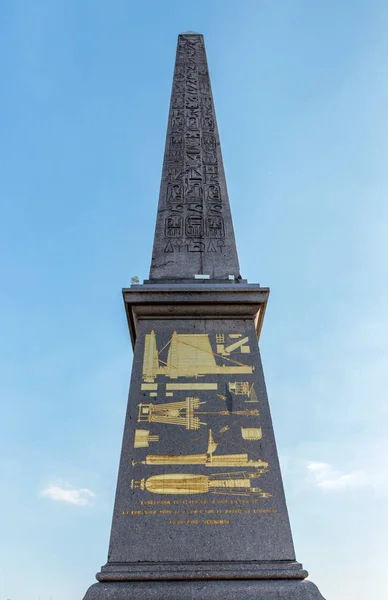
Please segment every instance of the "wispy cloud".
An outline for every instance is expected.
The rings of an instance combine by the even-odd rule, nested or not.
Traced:
[[[307,468],[312,480],[319,489],[326,492],[338,492],[345,491],[351,488],[373,485],[373,483],[368,475],[363,470],[358,470],[347,472],[342,472],[333,468],[330,464],[323,462],[310,462]]]
[[[70,487],[63,487],[56,485],[51,485],[45,489],[41,490],[41,495],[48,497],[53,500],[65,502],[71,504],[82,506],[88,504],[91,498],[96,495],[90,490],[86,488],[75,489]]]

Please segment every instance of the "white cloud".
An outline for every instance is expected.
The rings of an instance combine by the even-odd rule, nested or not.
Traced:
[[[65,502],[70,504],[79,505],[79,506],[88,504],[90,499],[96,495],[90,490],[86,488],[75,489],[71,489],[70,487],[65,488],[57,485],[52,485],[41,491],[41,495],[49,497],[53,500]]]
[[[317,487],[326,492],[336,492],[345,491],[350,488],[360,487],[368,485],[373,485],[373,483],[364,471],[351,471],[346,474],[332,468],[330,464],[322,462],[310,462],[307,467],[313,481]]]

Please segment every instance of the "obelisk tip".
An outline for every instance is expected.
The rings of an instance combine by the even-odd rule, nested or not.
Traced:
[[[193,30],[190,30],[183,32],[178,35],[186,35],[184,36],[191,35],[202,35],[201,33],[192,31]]]

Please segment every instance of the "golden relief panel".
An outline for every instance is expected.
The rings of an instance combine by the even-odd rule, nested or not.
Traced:
[[[255,480],[269,472],[269,463],[260,456],[262,435],[259,419],[259,410],[244,408],[244,403],[259,403],[252,379],[254,368],[249,362],[252,343],[245,333],[181,333],[174,330],[170,336],[153,330],[146,334],[142,367],[142,381],[139,387],[143,396],[152,396],[151,401],[139,401],[137,419],[139,426],[150,425],[150,429],[136,429],[134,441],[135,456],[132,462],[133,467],[140,470],[140,477],[131,480],[131,488],[154,494],[204,494],[255,495],[255,497],[270,498],[271,494],[257,487]],[[175,472],[178,467],[192,466],[194,471],[205,469],[232,469],[223,473]],[[146,468],[151,470],[150,475],[145,477],[141,471]],[[154,453],[143,452],[153,443]],[[207,448],[202,431],[207,429]],[[162,473],[151,472],[162,467]],[[250,447],[244,449],[244,443]]]
[[[146,334],[143,364],[143,382],[153,382],[157,376],[162,375],[174,380],[180,377],[198,377],[206,375],[235,374],[249,374],[253,373],[253,367],[230,357],[232,352],[238,350],[244,353],[250,353],[250,348],[242,343],[246,338],[228,346],[217,344],[222,348],[222,352],[213,352],[208,334],[178,334],[175,330],[170,340],[162,350],[168,345],[167,361],[163,361],[159,356],[156,335],[153,329],[150,334]]]

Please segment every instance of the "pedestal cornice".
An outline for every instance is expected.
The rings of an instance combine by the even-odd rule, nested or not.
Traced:
[[[138,321],[142,319],[190,319],[194,318],[211,319],[252,319],[255,323],[257,337],[259,338],[269,294],[269,288],[262,287],[258,284],[251,284],[183,283],[162,283],[154,284],[148,283],[146,284],[136,284],[122,290],[130,334],[133,348],[136,342]]]

